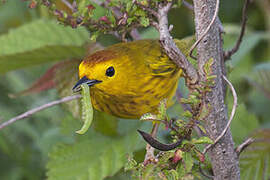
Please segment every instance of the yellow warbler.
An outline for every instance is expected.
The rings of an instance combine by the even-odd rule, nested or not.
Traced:
[[[115,44],[104,50],[99,51],[85,58],[81,63],[79,67],[79,75],[80,79],[73,88],[73,91],[76,92],[80,90],[80,85],[84,83],[91,85],[90,92],[92,103],[95,109],[99,110],[118,117],[129,118],[138,118],[146,113],[157,113],[159,103],[164,99],[170,100],[174,94],[177,87],[178,80],[182,72],[166,54],[162,49],[158,40],[139,40],[132,42]],[[182,40],[175,40],[176,44],[185,55],[187,55],[188,50],[192,43],[194,38],[186,38]]]

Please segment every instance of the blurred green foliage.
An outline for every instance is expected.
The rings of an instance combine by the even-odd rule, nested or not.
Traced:
[[[0,130],[0,179],[27,179],[32,180],[48,178],[53,179],[105,179],[127,179],[131,177],[123,172],[123,167],[127,160],[126,154],[134,152],[134,159],[143,160],[143,154],[141,150],[145,144],[136,132],[138,128],[149,131],[151,123],[119,119],[100,112],[95,111],[94,124],[86,134],[81,136],[74,134],[80,127],[81,123],[78,117],[79,110],[75,100],[67,106],[56,106],[38,113],[26,119]],[[80,59],[89,51],[94,51],[92,47],[88,47],[89,40],[87,30],[82,28],[74,29],[60,25],[53,21],[45,8],[41,6],[34,9],[28,9],[28,3],[20,0],[10,0],[0,6],[0,123],[27,110],[63,96],[70,95],[73,83],[77,78],[77,73],[74,69]],[[266,177],[270,177],[269,163],[270,151],[269,137],[270,125],[270,39],[270,18],[267,14],[263,0],[257,0],[249,11],[249,18],[246,35],[239,50],[226,64],[229,78],[234,85],[238,94],[239,102],[238,108],[234,119],[231,128],[236,145],[240,144],[244,139],[258,132],[257,137],[264,140],[264,143],[256,143],[257,150],[248,149],[240,158],[241,170],[244,179],[249,176],[253,179],[262,179],[262,174]],[[224,49],[230,49],[234,44],[240,31],[241,10],[243,1],[226,0],[221,2],[220,17],[225,29],[224,40]],[[68,60],[75,59],[74,64],[63,63],[61,71],[56,72],[57,88],[51,90],[18,97],[13,99],[11,95],[27,89],[58,61]],[[174,25],[172,35],[177,39],[194,33],[193,16],[189,10],[182,6],[181,8],[173,9],[169,16],[170,23]],[[152,28],[139,29],[142,38],[157,38],[159,34]],[[104,47],[119,41],[110,35],[104,35],[97,39]],[[169,109],[169,117],[177,117],[184,110],[177,104]],[[168,133],[162,128],[158,137],[164,141],[168,140]],[[226,99],[230,111],[232,104],[232,97],[229,91]],[[181,81],[178,86],[183,90],[183,82]],[[69,112],[70,108],[73,108],[73,113]]]

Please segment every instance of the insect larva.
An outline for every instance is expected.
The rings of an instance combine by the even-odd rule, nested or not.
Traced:
[[[82,104],[82,119],[84,122],[84,123],[81,129],[76,131],[76,133],[80,134],[84,134],[89,128],[92,122],[93,118],[93,109],[91,101],[90,94],[89,86],[87,84],[83,84],[81,85],[82,91],[81,90],[82,98],[81,100]]]

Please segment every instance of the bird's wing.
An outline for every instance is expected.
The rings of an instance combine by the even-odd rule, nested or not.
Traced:
[[[152,58],[147,58],[146,62],[147,62],[149,66],[153,71],[154,74],[159,75],[166,75],[174,72],[179,70],[179,69],[175,63],[169,58],[161,47],[158,41],[155,41],[152,46],[152,47],[148,49],[146,47],[147,52],[144,53],[149,54],[151,54],[146,57],[150,57]],[[174,39],[174,40],[176,44],[183,54],[187,57],[189,52],[190,47],[191,47],[195,40],[195,36],[190,36],[180,40],[176,39]]]
[[[165,76],[174,72],[178,69],[177,67],[171,59],[169,59],[169,58],[163,50],[158,41],[159,40],[152,40],[150,44],[142,50],[145,56],[144,60],[146,64],[151,70],[153,74],[154,75],[161,76]]]

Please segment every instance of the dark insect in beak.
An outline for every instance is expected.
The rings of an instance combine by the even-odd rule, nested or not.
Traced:
[[[73,88],[72,87],[73,92],[78,92],[82,89],[81,88],[80,86],[85,83],[89,86],[92,86],[98,83],[100,83],[103,81],[95,80],[91,80],[89,79],[85,76],[83,77],[77,82]]]

